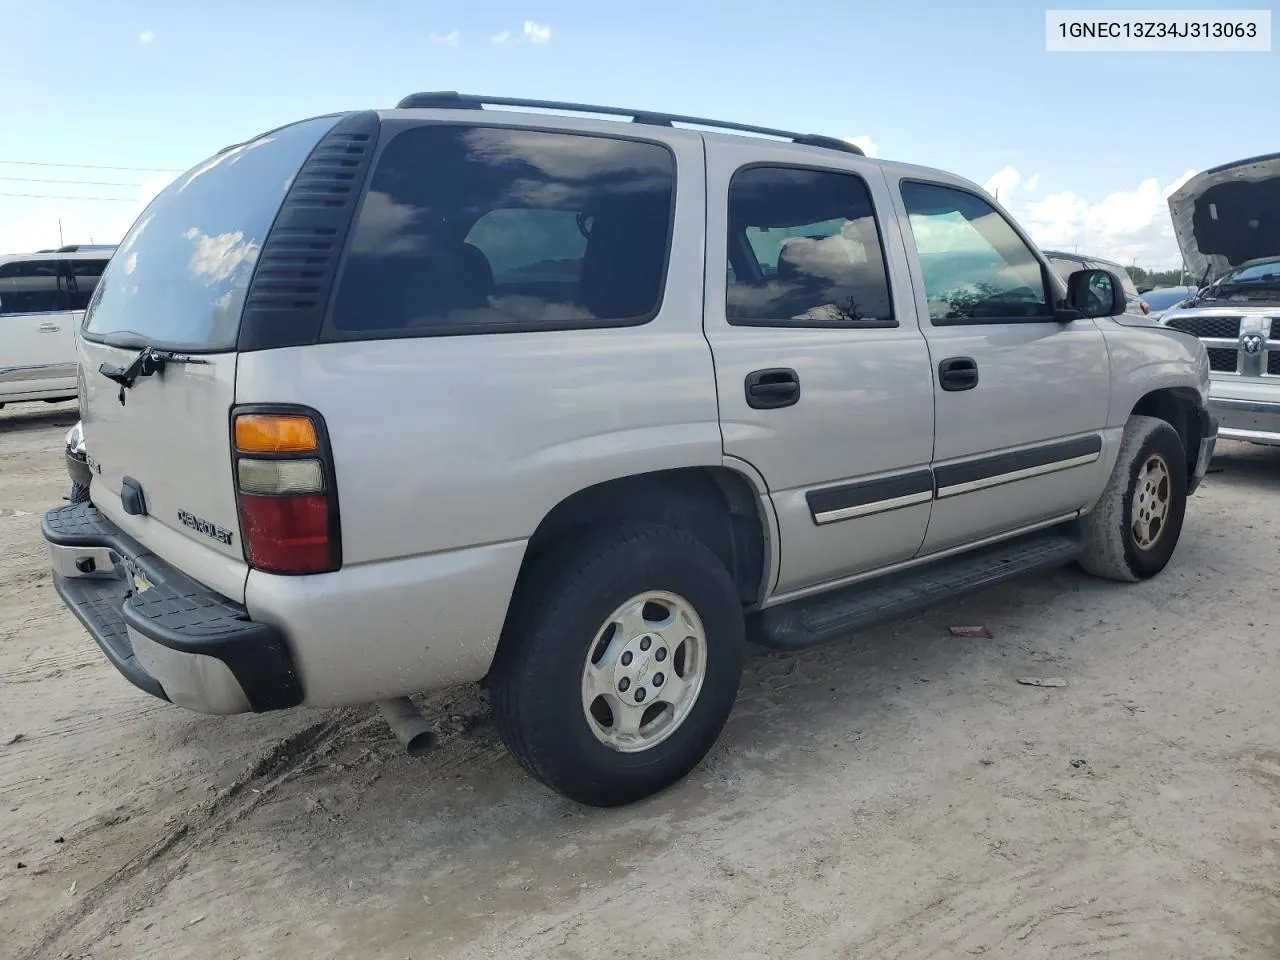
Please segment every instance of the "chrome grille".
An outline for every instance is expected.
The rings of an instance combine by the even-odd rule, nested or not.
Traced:
[[[1239,336],[1242,318],[1223,316],[1196,316],[1175,316],[1166,323],[1171,328],[1194,335],[1199,338],[1216,338],[1233,339]],[[1273,321],[1273,330],[1276,323],[1280,321]],[[1231,369],[1236,369],[1233,362]]]
[[[1280,350],[1273,350],[1268,353],[1267,370],[1267,374],[1272,375],[1280,376]]]
[[[1235,373],[1237,369],[1238,350],[1231,348],[1212,347],[1207,349],[1210,367],[1211,371]]]
[[[1280,317],[1271,318],[1269,335],[1272,340],[1280,340]]]

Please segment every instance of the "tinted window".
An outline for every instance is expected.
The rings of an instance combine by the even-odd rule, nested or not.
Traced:
[[[611,138],[511,129],[441,125],[412,128],[394,137],[380,156],[351,237],[331,320],[339,334],[417,335],[497,331],[644,321],[656,313],[662,297],[674,198],[674,162],[669,150],[659,145]]]
[[[730,323],[761,324],[837,324],[883,326],[894,324],[884,257],[872,203],[865,181],[855,174],[776,167],[755,167],[735,173],[729,188],[728,204],[730,265],[727,279],[726,312]]]
[[[1078,261],[1052,257],[1048,259],[1050,265],[1061,279],[1066,281],[1072,273],[1085,268],[1085,264]]]
[[[1011,226],[991,205],[977,196],[964,191],[932,184],[903,183],[902,192],[921,266],[930,319],[936,322],[996,322],[1052,318],[1052,310],[1047,301],[1040,262]]]
[[[98,285],[84,327],[89,338],[129,332],[154,343],[192,350],[221,350],[234,348],[245,295],[260,249],[295,174],[320,137],[336,123],[334,116],[294,124],[214,156],[178,178],[147,207],[115,252]]]
[[[53,312],[67,309],[64,296],[59,284],[57,261],[37,261],[13,262],[0,265],[0,314],[8,315]]]
[[[70,276],[69,288],[70,310],[86,310],[93,293],[109,260],[103,259],[68,260]]]
[[[1093,269],[1105,270],[1115,274],[1121,281],[1122,288],[1127,296],[1135,298],[1139,296],[1136,286],[1129,276],[1126,269],[1116,263],[1105,261],[1096,261],[1090,264]]]

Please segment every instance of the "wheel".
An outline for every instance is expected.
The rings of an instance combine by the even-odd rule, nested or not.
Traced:
[[[89,487],[78,483],[72,483],[66,499],[72,504],[84,502],[89,500]]]
[[[1132,582],[1149,578],[1160,572],[1172,557],[1183,525],[1187,496],[1187,460],[1181,437],[1167,421],[1145,416],[1132,416],[1125,428],[1116,464],[1099,501],[1083,521],[1086,551],[1079,564],[1089,573],[1109,579]]]
[[[520,763],[537,779],[573,800],[593,806],[616,806],[640,800],[680,780],[700,762],[719,736],[737,695],[744,657],[743,605],[724,565],[705,545],[681,531],[654,525],[637,525],[591,535],[544,557],[517,590],[489,682],[494,715],[505,743]]]

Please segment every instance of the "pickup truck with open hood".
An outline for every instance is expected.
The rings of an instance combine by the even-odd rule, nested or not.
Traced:
[[[1192,178],[1168,199],[1174,228],[1187,267],[1200,282],[1197,294],[1160,317],[1162,324],[1197,336],[1208,350],[1211,372],[1210,408],[1218,420],[1220,437],[1280,446],[1280,157],[1279,153],[1235,162],[1207,170]]]

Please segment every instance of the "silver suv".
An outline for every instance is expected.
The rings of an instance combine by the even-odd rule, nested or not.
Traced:
[[[1064,284],[1014,221],[975,184],[936,170],[867,158],[840,140],[603,107],[419,93],[392,110],[325,116],[294,123],[222,151],[179,178],[150,205],[125,238],[96,291],[79,341],[91,502],[53,509],[44,521],[58,591],[119,670],[144,691],[213,714],[378,702],[408,744],[421,743],[408,694],[460,682],[483,682],[505,742],[531,774],[577,801],[603,806],[633,801],[683,778],[714,744],[736,698],[747,639],[785,651],[806,648],[1020,573],[1075,561],[1099,576],[1135,582],[1166,565],[1214,444],[1205,350],[1194,338],[1125,315],[1122,282],[1108,271],[1079,270]]]

